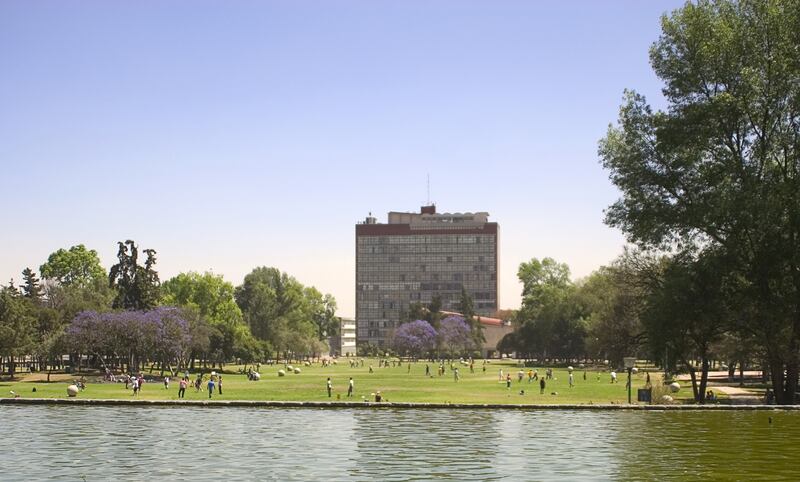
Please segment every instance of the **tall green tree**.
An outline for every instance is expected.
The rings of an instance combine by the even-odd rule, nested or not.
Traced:
[[[41,265],[39,271],[44,279],[52,279],[63,285],[72,285],[91,286],[98,280],[106,280],[107,274],[101,265],[97,252],[93,250],[88,250],[82,243],[67,249],[60,249],[50,255],[45,263]]]
[[[474,307],[474,302],[472,298],[463,286],[462,286],[459,304],[459,310],[470,328],[470,332],[472,336],[473,346],[480,349],[485,341],[485,337],[483,331],[483,326],[476,315]]]
[[[275,350],[288,356],[317,353],[320,348],[319,337],[324,332],[335,329],[332,325],[335,314],[335,300],[329,296],[323,296],[316,290],[308,289],[294,278],[274,268],[260,267],[246,275],[243,284],[236,288],[235,298],[254,336],[269,343]]]
[[[24,296],[32,300],[37,301],[41,298],[42,292],[38,277],[34,271],[27,267],[22,273],[24,281],[23,290]]]
[[[732,317],[728,279],[729,275],[724,258],[718,258],[708,251],[698,258],[683,255],[672,258],[666,264],[660,285],[650,296],[649,306],[643,318],[649,341],[657,357],[668,350],[673,360],[679,360],[690,374],[695,401],[704,404],[710,364],[715,357],[714,346],[722,340],[725,333],[730,330]],[[700,379],[698,380],[693,360],[700,360]]]
[[[642,95],[627,91],[617,127],[612,127],[600,144],[599,155],[623,197],[607,210],[607,223],[623,230],[631,241],[648,248],[690,252],[712,248],[723,252],[740,277],[739,298],[747,300],[748,309],[740,314],[765,347],[777,402],[794,403],[800,365],[800,116],[800,0],[702,0],[685,6],[662,18],[662,34],[650,51],[651,65],[663,83],[668,110],[654,112]]]
[[[222,276],[207,272],[203,274],[191,272],[181,273],[165,282],[161,287],[164,305],[195,309],[198,315],[209,323],[211,330],[204,338],[209,340],[207,345],[200,345],[204,350],[195,354],[207,353],[215,357],[215,361],[220,364],[249,349],[250,345],[250,330],[244,322],[242,313],[234,298],[234,288],[232,284],[224,280]],[[190,325],[194,321],[189,317]]]
[[[657,259],[634,252],[626,252],[609,266],[601,268],[590,275],[580,286],[578,295],[588,310],[587,352],[594,358],[607,359],[615,366],[621,366],[624,357],[642,355],[647,336],[642,320],[643,313],[647,308],[648,297],[660,279]]]
[[[1,288],[0,293],[0,359],[8,356],[9,362],[7,366],[9,375],[13,376],[16,364],[15,358],[31,353],[35,342],[35,325],[36,321],[31,311],[31,305],[16,292],[8,288]]]
[[[109,277],[109,285],[117,292],[113,304],[113,308],[132,310],[147,310],[155,308],[158,304],[160,297],[160,284],[158,274],[155,269],[156,259],[156,250],[148,249],[143,251],[146,255],[145,265],[140,265],[138,248],[133,240],[128,240],[124,242],[119,242],[118,261],[110,270]]]

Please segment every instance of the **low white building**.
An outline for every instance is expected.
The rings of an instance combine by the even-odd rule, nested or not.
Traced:
[[[343,356],[356,356],[356,323],[355,319],[349,318],[341,318],[341,329],[340,333],[341,339],[341,349],[340,354]]]

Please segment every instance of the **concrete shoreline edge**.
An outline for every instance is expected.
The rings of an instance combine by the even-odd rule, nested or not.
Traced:
[[[625,410],[664,411],[687,410],[724,411],[800,411],[800,405],[686,405],[588,404],[485,404],[390,402],[375,403],[371,402],[351,402],[333,401],[329,402],[224,400],[211,401],[199,400],[140,400],[94,399],[14,398],[0,398],[0,405],[56,405],[79,406],[137,406],[160,407],[200,407],[215,408],[234,407],[257,408],[315,408],[328,409],[339,408],[362,409],[453,409],[476,410],[494,409],[507,410]]]

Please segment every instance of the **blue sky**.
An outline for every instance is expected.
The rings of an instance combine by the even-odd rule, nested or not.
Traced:
[[[603,225],[603,209],[618,197],[597,159],[597,142],[616,118],[624,88],[634,88],[660,107],[660,83],[648,65],[648,47],[659,35],[659,16],[682,5],[680,1],[303,1],[37,2],[5,0],[0,5],[0,187],[5,204],[0,213],[0,280],[19,279],[25,266],[38,268],[54,250],[80,243],[98,251],[106,269],[115,262],[117,240],[131,239],[158,252],[162,280],[184,271],[214,271],[237,285],[254,266],[275,266],[337,298],[341,316],[354,313],[354,225],[372,211],[384,223],[387,210],[416,211],[426,200],[426,175],[431,175],[431,197],[440,212],[488,211],[501,228],[500,304],[504,308],[518,307],[520,290],[515,271],[521,261],[548,256],[569,264],[578,278],[615,259],[625,243],[620,233]]]

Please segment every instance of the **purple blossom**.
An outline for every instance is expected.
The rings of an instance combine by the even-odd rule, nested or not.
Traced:
[[[454,316],[445,317],[440,323],[440,328],[438,333],[440,345],[451,354],[456,354],[472,348],[473,344],[470,328],[462,316]]]
[[[67,331],[68,338],[75,349],[86,353],[109,354],[127,354],[137,358],[160,359],[164,361],[171,361],[182,356],[188,350],[191,343],[191,335],[188,322],[179,308],[171,307],[161,307],[146,311],[127,311],[100,313],[92,311],[85,311],[78,314],[73,321]]]
[[[417,320],[403,324],[395,330],[393,338],[393,345],[396,350],[401,353],[420,355],[434,348],[437,334],[435,329],[426,320]]]

